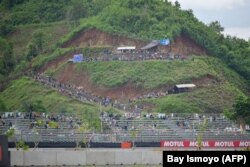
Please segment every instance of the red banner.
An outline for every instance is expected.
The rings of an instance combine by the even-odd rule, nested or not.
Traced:
[[[241,140],[227,141],[223,141],[210,140],[206,141],[202,141],[202,147],[250,147],[250,140]],[[184,140],[182,141],[161,141],[161,147],[196,147],[198,146],[198,142],[196,141]]]
[[[2,161],[3,157],[2,148],[1,144],[0,146],[0,161]]]

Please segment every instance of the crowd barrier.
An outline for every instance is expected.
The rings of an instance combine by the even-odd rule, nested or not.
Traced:
[[[27,151],[17,151],[14,149],[10,149],[11,155],[11,166],[63,166],[70,165],[74,166],[81,165],[138,165],[158,165],[162,164],[162,150],[196,150],[197,142],[189,141],[161,141],[161,146],[159,141],[158,144],[162,147],[156,148],[132,148],[132,143],[128,142],[120,143],[116,143],[119,148],[93,148],[71,149],[67,148],[55,149],[56,148],[47,149],[41,148],[36,150],[30,149]],[[250,141],[217,141],[202,141],[203,145],[200,149],[207,150],[211,149],[218,150],[241,150],[245,147],[250,145]]]
[[[143,165],[157,165],[162,164],[162,150],[142,149],[95,149],[73,150],[68,150],[58,149],[60,150],[52,149],[46,149],[44,150],[40,150],[32,151],[34,150],[25,151],[21,151],[11,150],[11,166],[64,166],[68,165],[72,166],[89,165],[134,165],[138,164]]]

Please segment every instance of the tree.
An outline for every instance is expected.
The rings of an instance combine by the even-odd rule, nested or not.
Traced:
[[[37,150],[35,149],[38,148],[39,143],[41,139],[40,133],[38,131],[36,127],[35,125],[30,133],[32,135],[32,139],[34,143],[34,147],[33,150]],[[41,120],[37,120],[37,126],[42,126],[43,125],[43,121]]]
[[[15,64],[15,63],[13,55],[13,47],[11,43],[10,43],[5,39],[0,37],[0,68],[1,66],[0,70],[0,74],[6,75],[7,74],[14,68]]]
[[[237,97],[235,102],[233,106],[234,110],[233,109],[233,114],[232,118],[242,125],[243,128],[245,124],[250,124],[250,98],[248,97],[240,96],[238,97]]]
[[[133,150],[136,146],[135,143],[138,133],[139,132],[135,129],[133,129],[130,131],[130,135],[132,139],[132,144]]]
[[[47,38],[44,32],[40,30],[39,30],[34,33],[33,33],[31,42],[28,44],[27,49],[28,50],[26,56],[27,60],[29,61],[31,60],[38,55],[45,52],[47,47],[46,46],[46,38]]]
[[[23,104],[23,110],[26,112],[38,112],[45,113],[46,111],[46,109],[43,104],[41,100],[37,100],[35,101],[25,101]]]
[[[32,42],[38,51],[39,53],[43,53],[43,52],[45,48],[45,37],[46,39],[44,32],[40,31],[38,31],[34,33],[33,36],[33,42]]]
[[[0,21],[0,36],[3,36],[4,37],[10,33],[15,29],[14,26],[9,22],[11,21],[3,20],[5,21]]]
[[[6,112],[7,109],[6,105],[2,99],[0,99],[0,112]]]
[[[8,129],[6,133],[6,134],[8,138],[12,138],[14,140],[16,149],[17,150],[23,149],[25,151],[29,149],[29,146],[26,144],[25,143],[23,140],[19,140],[18,142],[17,135],[19,135],[15,129],[11,127],[11,128]]]
[[[69,21],[73,21],[73,23],[75,26],[79,25],[79,19],[88,15],[87,7],[86,4],[88,3],[83,3],[83,1],[75,0],[71,3],[73,3],[71,7],[72,8],[69,8],[67,15],[67,17]]]
[[[28,101],[24,101],[26,102],[23,102],[23,110],[26,112],[33,112],[34,110],[32,103],[33,102]]]
[[[89,136],[88,134],[92,131],[92,129],[88,123],[83,123],[80,125],[81,126],[77,128],[75,134],[76,148],[77,150],[80,146],[81,141],[87,149],[88,146],[89,147],[90,140],[93,136],[94,135]]]
[[[203,122],[201,126],[200,125],[199,133],[197,137],[197,149],[200,150],[201,150],[201,149],[203,145],[202,140],[203,142],[203,135],[207,128],[208,124],[208,122],[206,118],[203,120]]]
[[[189,17],[191,17],[195,18],[194,13],[193,15],[193,10],[191,9],[187,10],[186,9],[186,13],[187,13]]]
[[[15,6],[15,5],[20,4],[24,2],[24,0],[2,0],[2,3],[0,0],[1,5],[5,7],[4,8],[8,9],[8,10]]]
[[[221,26],[219,21],[214,21],[209,24],[209,28],[210,28],[215,31],[215,32],[219,34],[224,31],[224,28]]]
[[[135,124],[133,120],[133,125],[131,130],[130,131],[130,136],[132,140],[132,148],[134,149],[136,147],[135,142],[139,132],[139,131],[140,130],[135,128]]]
[[[38,53],[37,49],[33,43],[30,43],[28,46],[28,51],[26,55],[26,59],[29,61],[30,61],[35,57],[39,54]]]
[[[175,7],[178,9],[182,8],[181,7],[180,3],[177,1],[175,1]]]

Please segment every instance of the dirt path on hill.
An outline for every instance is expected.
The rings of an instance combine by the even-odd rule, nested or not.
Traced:
[[[74,84],[70,81],[72,80],[72,76],[74,76],[74,70],[75,72],[74,67],[75,69],[74,64],[69,63],[66,67],[66,68],[63,69],[63,72],[59,73],[58,77],[55,78],[62,83],[69,84]]]
[[[70,47],[80,47],[97,46],[95,45],[102,46],[111,46],[115,48],[118,46],[136,46],[136,48],[140,48],[144,46],[150,42],[151,41],[146,41],[135,39],[129,38],[124,36],[113,34],[112,34],[95,29],[91,29],[81,32],[76,36],[61,46],[65,48]],[[192,40],[185,36],[181,36],[183,37],[177,37],[174,42],[171,46],[159,46],[159,50],[164,53],[168,52],[172,52],[175,54],[180,55],[184,57],[188,57],[190,55],[206,55],[206,51]],[[42,72],[50,68],[55,68],[62,63],[66,62],[69,59],[73,57],[74,52],[72,50],[72,52],[62,55],[47,63],[41,68],[37,72]]]
[[[58,67],[59,65],[68,61],[68,59],[72,58],[72,54],[69,53],[58,57],[53,60],[50,61],[45,64],[39,69],[37,70],[40,74],[41,73],[47,70],[48,69],[54,69]]]
[[[149,93],[152,93],[165,92],[170,89],[175,85],[163,85],[153,89],[149,89],[137,88],[133,83],[129,82],[122,86],[113,88],[108,88],[100,86],[94,85],[91,81],[90,77],[87,71],[84,71],[80,73],[76,71],[74,64],[70,64],[66,66],[66,67],[62,69],[54,76],[56,80],[65,84],[75,85],[75,86],[79,87],[93,95],[104,97],[108,97],[112,99],[117,99],[126,101],[130,99],[131,100],[136,97],[145,95]],[[197,88],[208,87],[214,85],[214,84],[218,84],[219,80],[212,76],[208,75],[197,79],[195,79],[191,82],[197,86]]]
[[[117,99],[132,99],[141,95],[144,95],[151,92],[164,92],[173,87],[175,85],[162,85],[157,88],[149,90],[138,88],[130,82],[129,82],[122,86],[113,88],[108,88],[95,85],[92,84],[90,77],[87,71],[83,71],[80,75],[76,70],[74,64],[69,64],[55,73],[55,78],[62,83],[75,85],[82,88],[87,91],[95,95]],[[69,41],[65,43],[62,47],[86,47],[98,45],[99,46],[111,46],[115,48],[118,46],[136,46],[136,49],[146,45],[150,41],[144,41],[136,39],[132,39],[121,35],[112,34],[95,29],[88,29],[90,30],[83,31]],[[206,51],[192,40],[185,36],[177,37],[171,47],[165,47],[161,46],[158,48],[162,51],[172,52],[175,54],[181,55],[185,57],[195,54],[196,55],[206,55]],[[55,59],[47,63],[41,68],[37,71],[41,73],[47,69],[56,68],[61,64],[67,62],[68,59],[72,58],[74,53],[70,52]],[[206,76],[201,78],[193,80],[193,83],[201,87],[208,86],[212,84],[217,84],[218,80],[211,76]]]
[[[76,74],[76,72],[73,64],[71,64],[62,71],[59,72],[55,77],[58,81],[62,82],[62,83],[75,85],[78,87],[80,87],[88,92],[92,93],[91,94],[103,97],[108,97],[114,99],[122,99],[126,100],[131,99],[139,95],[142,95],[151,90],[145,90],[137,88],[131,83],[128,83],[122,86],[114,88],[108,88],[100,86],[94,85],[91,81],[88,73],[85,71],[80,74]]]

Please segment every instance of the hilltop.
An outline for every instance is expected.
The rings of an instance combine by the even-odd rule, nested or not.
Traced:
[[[92,0],[70,1],[61,0],[57,2],[45,1],[20,1],[0,1],[1,17],[0,24],[1,28],[0,45],[2,51],[0,57],[0,78],[2,91],[0,95],[0,110],[25,110],[24,104],[28,101],[36,106],[38,100],[47,112],[73,112],[78,111],[83,112],[92,111],[97,119],[99,112],[99,103],[86,103],[72,102],[61,94],[53,93],[53,99],[49,98],[50,91],[57,91],[39,84],[29,78],[23,76],[29,71],[39,74],[48,76],[63,84],[72,85],[82,89],[93,96],[98,96],[102,98],[109,98],[131,106],[139,106],[143,112],[198,112],[221,113],[226,110],[231,109],[236,97],[249,95],[250,71],[249,42],[230,36],[224,37],[221,33],[223,27],[216,21],[206,25],[198,20],[193,14],[191,10],[181,10],[178,2],[172,5],[169,1],[135,0],[126,0],[120,1],[114,0],[96,1]],[[118,46],[136,46],[137,50],[154,40],[159,40],[167,37],[172,42],[168,47],[160,46],[157,55],[145,59],[139,58],[140,54],[136,53],[132,56],[128,56],[126,62],[115,53]],[[157,98],[141,98],[147,95],[165,93],[176,85],[176,84],[194,83],[197,87],[191,92],[161,96]],[[73,64],[67,61],[75,55],[81,53],[90,61],[77,64]],[[111,112],[123,112],[110,108],[106,109]],[[96,119],[96,128],[100,126]],[[52,100],[56,105],[51,104]]]

